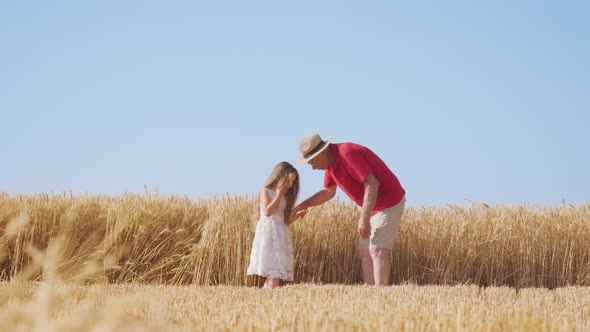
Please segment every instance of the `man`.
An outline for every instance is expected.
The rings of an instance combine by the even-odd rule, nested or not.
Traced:
[[[302,155],[299,159],[299,163],[309,163],[313,169],[325,170],[324,188],[295,207],[295,212],[325,203],[335,196],[337,186],[341,188],[353,201],[361,207],[361,214],[358,223],[358,229],[359,237],[357,247],[357,252],[360,256],[363,279],[366,284],[373,285],[388,285],[391,271],[391,254],[396,234],[399,229],[405,203],[405,192],[398,179],[382,160],[368,148],[354,143],[331,143],[331,136],[325,141],[316,133],[303,138],[298,146]]]

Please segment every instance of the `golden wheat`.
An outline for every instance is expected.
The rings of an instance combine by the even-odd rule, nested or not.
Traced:
[[[160,196],[156,194],[111,196],[75,196],[71,194],[10,195],[2,192],[0,200],[0,277],[5,280],[41,280],[43,255],[52,241],[60,240],[56,272],[65,281],[96,283],[112,283],[131,282],[140,283],[250,286],[260,284],[259,278],[245,275],[253,237],[254,223],[251,218],[256,203],[254,197],[233,195],[194,200],[180,196]],[[484,205],[407,208],[393,252],[392,280],[394,284],[406,283],[429,284],[530,287],[590,286],[590,252],[587,243],[590,238],[590,205],[543,207],[529,206],[499,206],[489,207]],[[296,221],[292,227],[295,253],[295,283],[356,284],[361,282],[359,263],[354,249],[358,209],[350,203],[336,201],[312,209],[304,219]]]
[[[270,290],[242,286],[259,285],[259,278],[245,275],[254,228],[251,213],[256,203],[254,198],[229,195],[203,200],[153,195],[94,196],[46,195],[12,196],[0,193],[0,263],[2,279],[11,281],[0,283],[0,331],[165,331],[226,330],[247,331],[267,330],[304,331],[314,330],[377,331],[449,330],[492,331],[521,330],[579,331],[590,330],[590,296],[589,277],[589,250],[584,245],[590,237],[588,205],[547,208],[519,207],[455,206],[407,209],[393,255],[393,280],[402,286],[384,287],[349,286],[360,282],[360,271],[354,249],[357,208],[350,203],[334,202],[313,210],[293,226],[296,261],[296,285]],[[452,284],[457,286],[417,286],[422,284]],[[481,287],[499,284],[512,287]],[[313,283],[338,284],[318,286]]]

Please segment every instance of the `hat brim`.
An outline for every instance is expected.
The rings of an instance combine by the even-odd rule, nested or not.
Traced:
[[[332,139],[332,138],[330,135],[324,142],[323,146],[317,151],[313,154],[307,157],[304,157],[302,156],[298,158],[298,163],[302,164],[306,163],[317,156],[318,155],[328,147]]]

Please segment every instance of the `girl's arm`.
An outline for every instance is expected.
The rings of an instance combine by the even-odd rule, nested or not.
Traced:
[[[262,186],[259,197],[263,207],[263,211],[266,216],[270,216],[275,213],[279,209],[281,200],[285,193],[285,190],[278,190],[277,194],[274,199],[271,199],[270,195],[264,186],[263,188]]]

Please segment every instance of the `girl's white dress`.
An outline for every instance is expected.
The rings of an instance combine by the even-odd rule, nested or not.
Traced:
[[[247,271],[247,275],[258,275],[271,278],[277,278],[288,281],[293,281],[293,249],[291,232],[286,223],[284,213],[286,205],[286,200],[282,198],[279,209],[272,216],[266,216],[261,202],[260,205],[260,218],[257,224],[250,257],[250,262]],[[273,200],[277,193],[270,189],[266,188]]]

